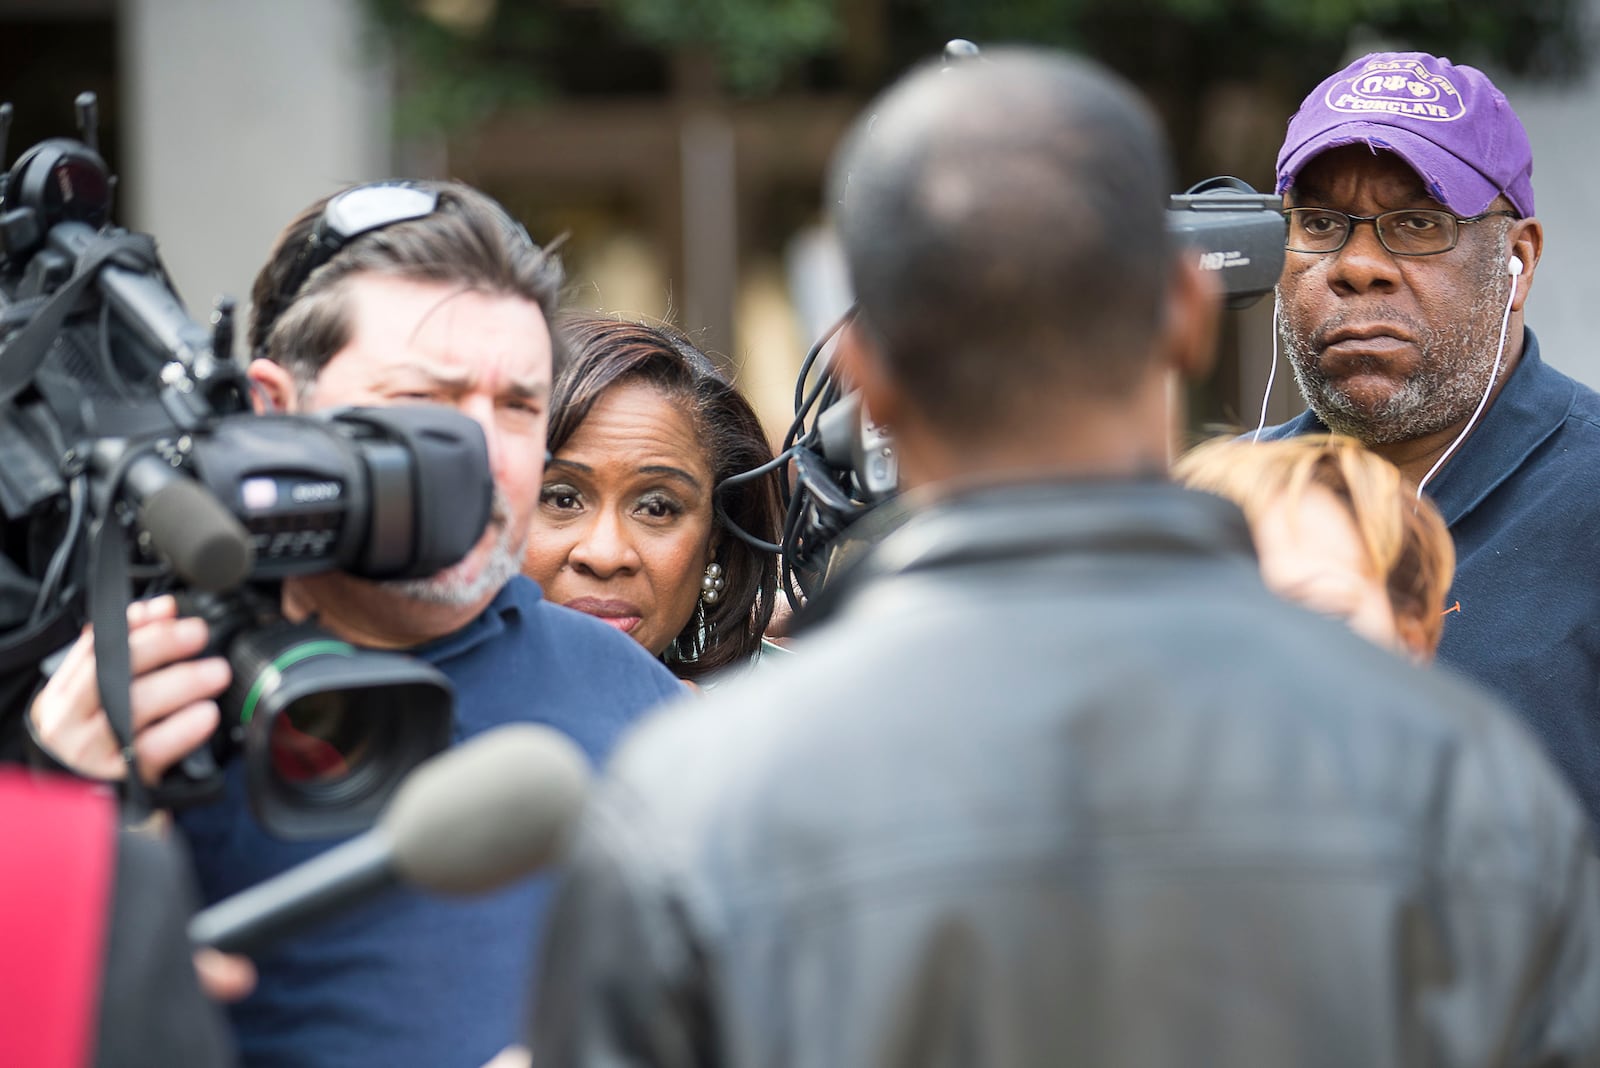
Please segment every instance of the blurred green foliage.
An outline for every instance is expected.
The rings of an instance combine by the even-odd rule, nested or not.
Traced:
[[[685,49],[710,50],[724,78],[736,92],[763,92],[779,87],[785,67],[835,46],[840,29],[833,3],[821,0],[612,0],[611,7],[621,27],[641,40],[669,52]]]
[[[382,32],[382,46],[395,52],[406,74],[395,114],[400,136],[463,128],[505,108],[531,103],[550,96],[551,84],[528,65],[528,57],[548,47],[557,29],[544,5],[498,4],[488,7],[490,18],[483,25],[462,24],[437,17],[429,6],[410,0],[364,0]]]
[[[1582,13],[1582,0],[1378,0],[992,0],[928,0],[945,26],[966,28],[967,34],[1061,44],[1078,44],[1107,24],[1127,26],[1138,20],[1164,20],[1199,29],[1236,29],[1245,35],[1262,35],[1258,43],[1294,44],[1319,50],[1345,42],[1353,30],[1384,38],[1414,40],[1432,50],[1490,61],[1520,74],[1563,76],[1578,69],[1584,61],[1577,27]]]
[[[1095,56],[1141,85],[1169,112],[1217,81],[1263,81],[1264,90],[1294,99],[1341,62],[1356,41],[1420,48],[1526,77],[1560,79],[1582,72],[1590,58],[1592,27],[1583,26],[1583,0],[1126,0],[366,0],[406,73],[398,112],[403,132],[459,129],[500,110],[555,95],[601,92],[665,93],[683,87],[683,70],[706,70],[715,89],[736,96],[764,95],[792,89],[871,91],[957,35],[984,43],[1024,41],[1077,48]]]

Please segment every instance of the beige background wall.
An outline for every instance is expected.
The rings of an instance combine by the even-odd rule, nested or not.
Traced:
[[[388,72],[369,40],[355,0],[123,0],[119,7],[120,45],[127,113],[123,167],[130,196],[121,205],[121,222],[153,234],[193,316],[203,319],[217,292],[231,293],[244,305],[252,279],[282,224],[315,198],[349,182],[384,176],[391,170]]]

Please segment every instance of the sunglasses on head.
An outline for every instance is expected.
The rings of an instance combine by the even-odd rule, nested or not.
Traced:
[[[360,186],[345,191],[330,199],[279,287],[278,304],[283,307],[291,303],[312,273],[327,262],[351,241],[360,236],[399,223],[425,217],[438,209],[438,191],[407,183],[391,182]]]

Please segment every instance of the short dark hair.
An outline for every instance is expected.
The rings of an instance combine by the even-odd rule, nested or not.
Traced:
[[[306,278],[295,293],[283,292],[327,205],[337,193],[311,204],[283,230],[253,285],[249,338],[252,354],[283,364],[303,387],[314,381],[328,361],[349,342],[352,325],[342,283],[353,276],[367,274],[456,285],[485,293],[512,295],[539,306],[551,331],[555,373],[564,359],[554,326],[564,277],[559,259],[530,240],[525,230],[488,196],[462,183],[418,181],[405,184],[436,192],[438,205],[430,213],[363,233],[348,242]]]
[[[692,680],[755,655],[774,608],[777,585],[777,556],[750,545],[728,530],[723,518],[767,543],[776,541],[781,523],[777,472],[727,485],[726,479],[766,464],[774,456],[761,424],[749,402],[686,335],[665,323],[645,323],[591,315],[563,316],[557,327],[569,351],[569,362],[554,385],[548,440],[551,453],[559,453],[607,390],[623,383],[640,382],[659,390],[690,418],[712,477],[721,536],[714,556],[724,569],[725,590],[717,602],[689,621],[664,654],[678,676]]]
[[[1165,143],[1154,115],[1118,77],[1088,61],[1033,49],[1002,49],[944,71],[926,64],[885,92],[854,127],[831,169],[830,192],[863,325],[881,346],[888,369],[911,403],[954,436],[974,439],[1002,431],[1008,421],[1070,395],[1118,396],[1145,372],[1161,320],[1173,259],[1163,211],[1174,180]]]

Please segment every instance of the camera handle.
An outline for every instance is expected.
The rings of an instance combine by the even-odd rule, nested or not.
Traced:
[[[112,263],[139,272],[150,271],[157,263],[154,240],[147,235],[123,232],[99,237],[81,256],[72,277],[51,296],[27,324],[18,330],[0,349],[0,403],[8,402],[31,383],[68,316],[79,304],[82,293],[95,283],[102,268]]]

